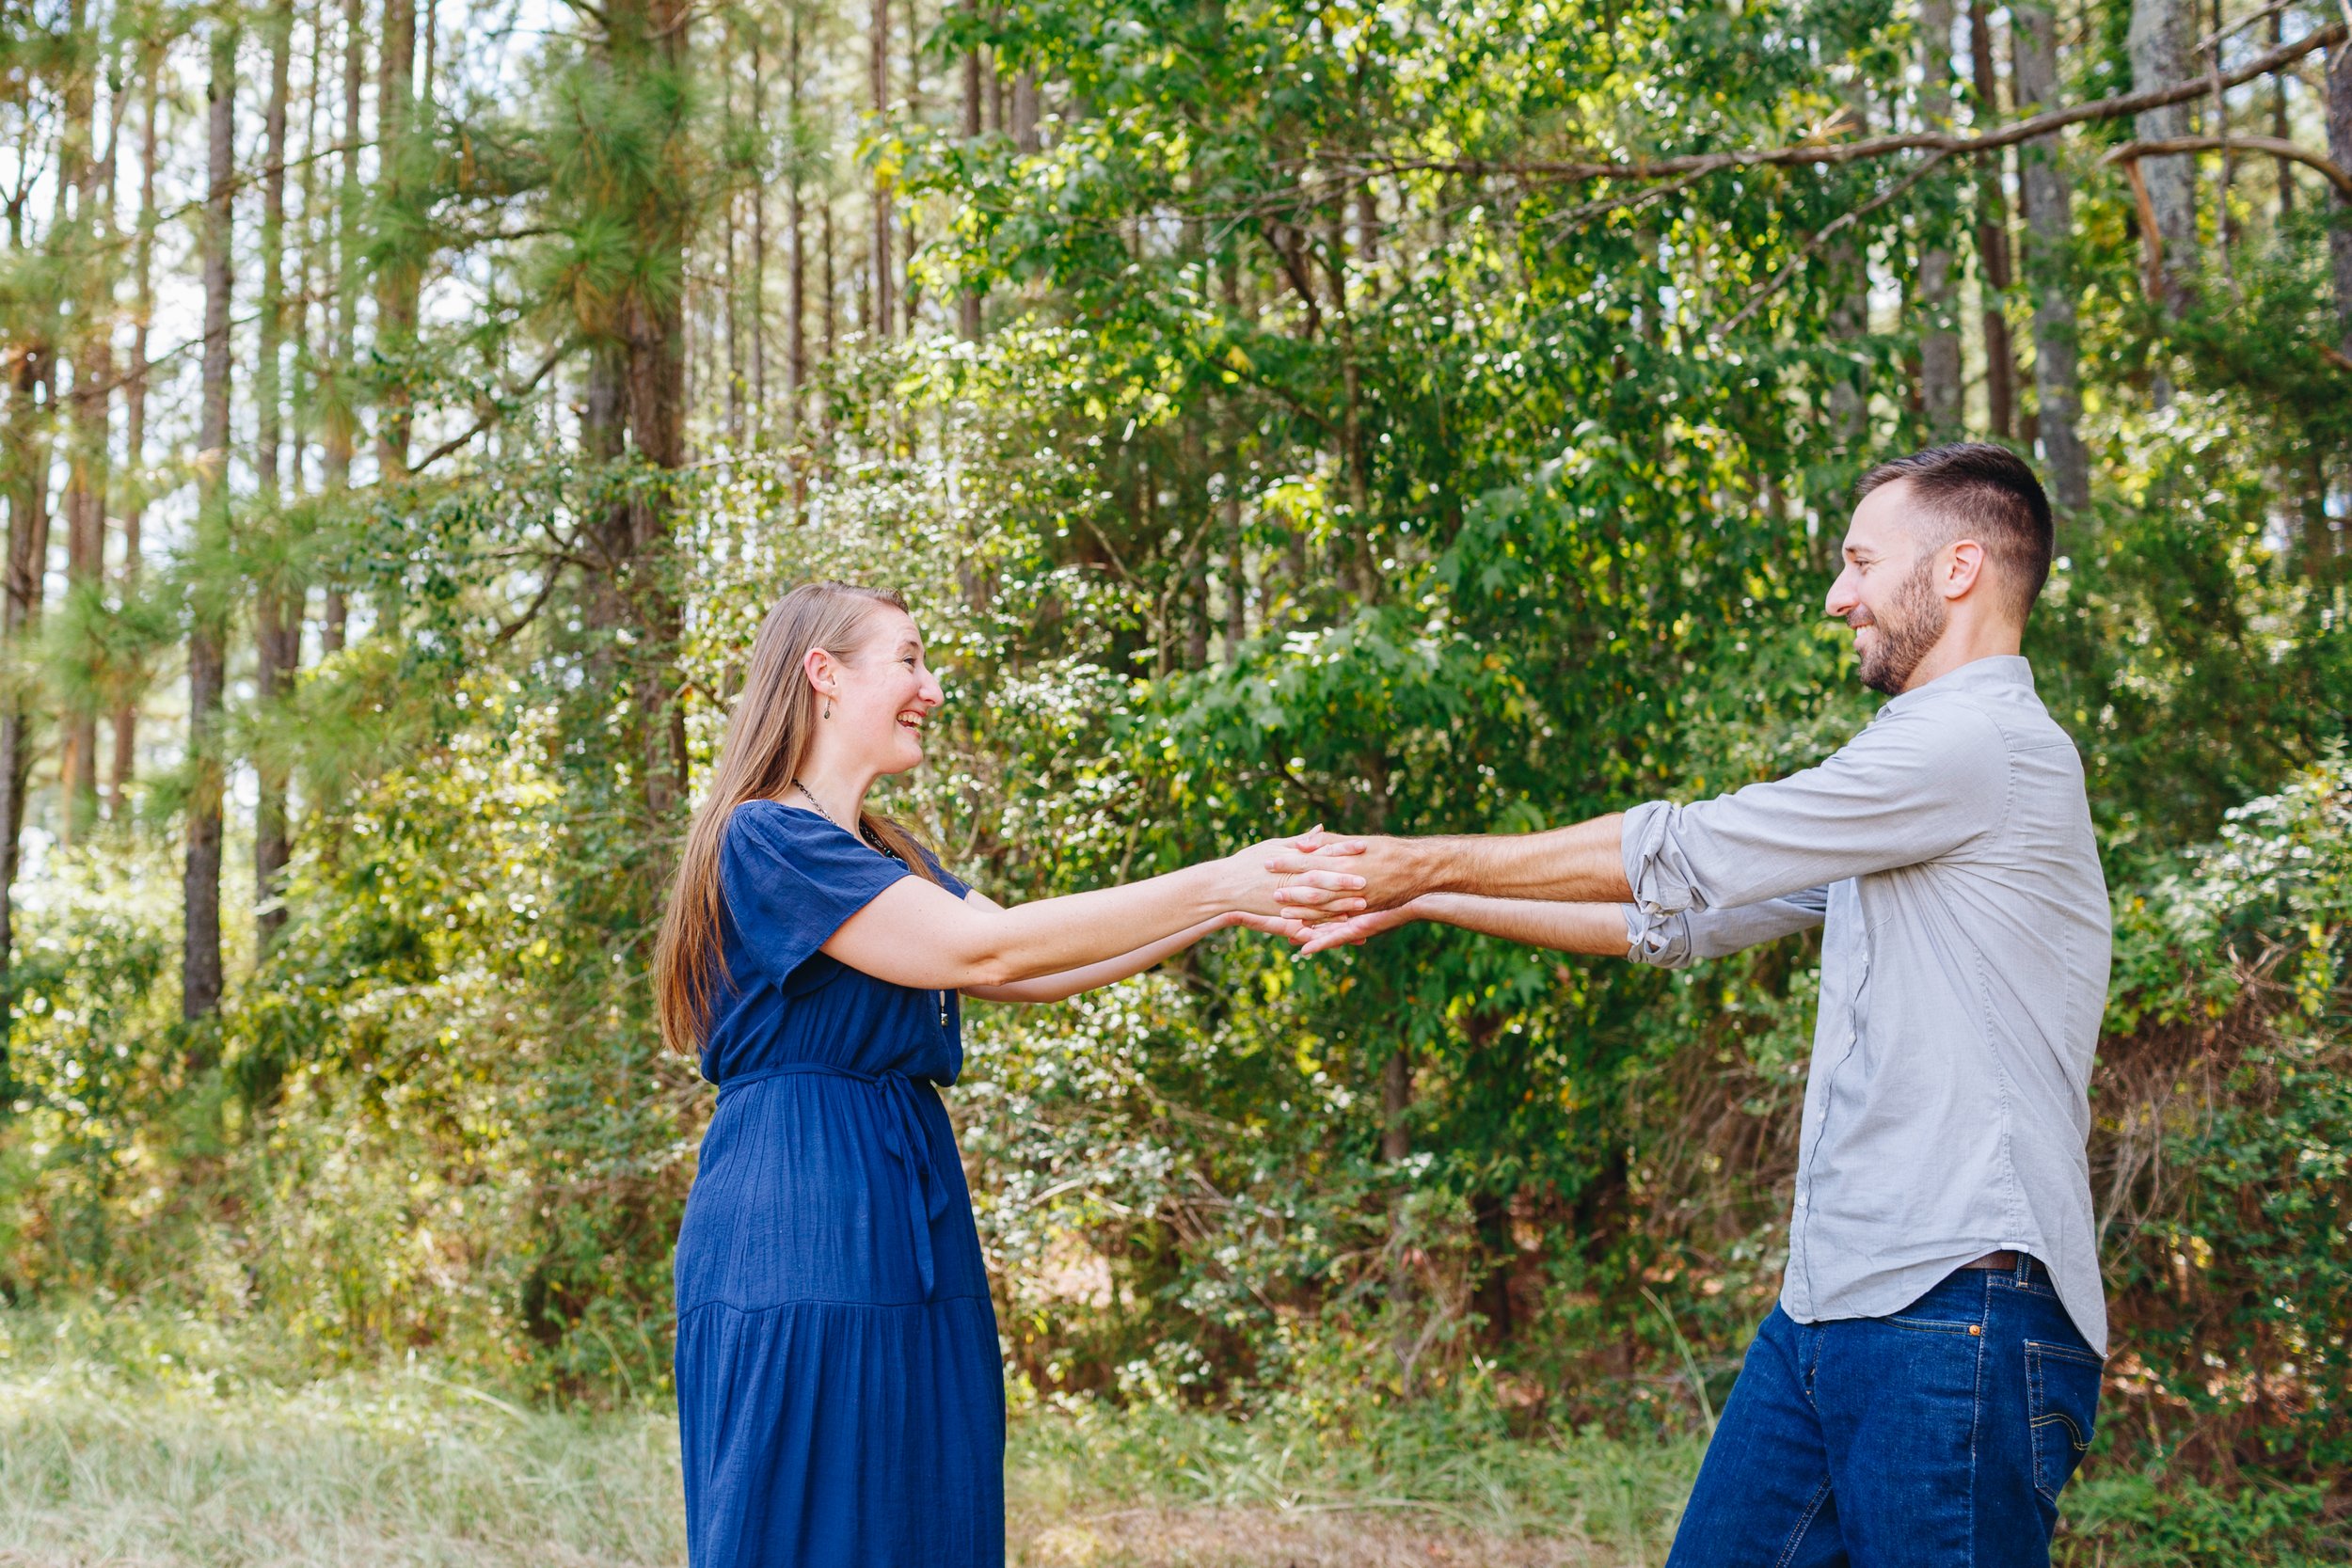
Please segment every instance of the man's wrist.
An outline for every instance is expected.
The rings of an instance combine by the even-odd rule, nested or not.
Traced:
[[[1454,891],[1461,873],[1458,855],[1450,848],[1451,840],[1438,837],[1402,840],[1406,847],[1407,904],[1424,895]]]

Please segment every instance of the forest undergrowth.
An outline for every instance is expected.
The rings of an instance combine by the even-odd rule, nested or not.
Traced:
[[[414,1358],[323,1376],[254,1327],[239,1332],[134,1308],[89,1306],[70,1312],[0,1312],[0,1562],[17,1568],[134,1562],[144,1568],[673,1568],[685,1562],[675,1418],[661,1401],[630,1398],[601,1409],[534,1406],[524,1390],[479,1387],[467,1370]],[[1513,1437],[1497,1406],[1477,1398],[1359,1411],[1339,1423],[1281,1408],[1248,1419],[1172,1406],[1075,1401],[1029,1409],[1012,1422],[1008,1470],[1009,1537],[1012,1568],[1393,1568],[1438,1562],[1493,1568],[1635,1568],[1661,1562],[1703,1445],[1701,1433],[1626,1440],[1597,1431]],[[2320,1488],[2268,1485],[2226,1492],[2100,1456],[2072,1494],[2059,1562],[2137,1568],[2242,1563],[2257,1568],[2313,1568],[2344,1561],[2352,1535],[2328,1517]]]

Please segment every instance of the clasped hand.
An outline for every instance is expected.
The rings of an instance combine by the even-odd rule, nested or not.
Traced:
[[[1371,937],[1417,919],[1411,904],[1411,873],[1403,841],[1388,838],[1351,838],[1331,836],[1319,825],[1295,838],[1262,844],[1255,856],[1267,873],[1282,880],[1271,893],[1279,907],[1274,917],[1253,916],[1243,921],[1253,928],[1288,937],[1304,956],[1337,946],[1360,944]]]

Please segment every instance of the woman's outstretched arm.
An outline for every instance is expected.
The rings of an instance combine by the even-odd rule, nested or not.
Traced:
[[[1216,931],[1236,925],[1285,937],[1301,928],[1293,921],[1234,911],[1220,915],[1103,962],[1006,985],[963,988],[965,997],[1002,1003],[1038,1004],[1057,1002],[1139,974]],[[1001,908],[976,890],[966,895],[966,901],[990,909]]]
[[[1340,865],[1357,841],[1312,840],[1270,840],[1236,853],[1135,883],[1003,908],[963,900],[920,877],[902,877],[843,924],[820,949],[838,961],[882,980],[909,987],[977,991],[1102,965],[1236,912],[1273,920],[1279,911],[1275,891],[1303,879],[1268,870],[1268,860],[1307,844]],[[1352,891],[1360,879],[1341,869],[1318,869],[1306,875],[1336,894],[1335,906],[1361,909]]]

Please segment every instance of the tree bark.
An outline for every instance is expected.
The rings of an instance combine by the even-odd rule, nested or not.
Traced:
[[[414,48],[416,38],[415,0],[384,0],[382,50],[378,87],[379,179],[381,203],[397,227],[396,243],[387,248],[377,275],[376,344],[378,356],[393,362],[382,392],[383,405],[377,432],[379,479],[389,482],[407,476],[413,397],[406,384],[407,362],[414,350],[422,258],[416,254],[406,205],[413,198],[406,167],[415,98]]]
[[[1837,346],[1858,345],[1867,337],[1869,283],[1867,247],[1856,243],[1850,230],[1832,244],[1824,259],[1837,289],[1829,311],[1830,333]],[[1830,416],[1830,425],[1839,453],[1851,461],[1858,460],[1868,433],[1868,389],[1855,372],[1838,375],[1828,387],[1825,401]],[[1844,95],[1847,118],[1855,135],[1867,135],[1871,119],[1870,97],[1859,78],[1849,83]],[[1858,372],[1867,364],[1859,354],[1852,359]]]
[[[265,111],[262,270],[256,397],[258,419],[256,466],[264,527],[283,531],[283,366],[286,306],[284,286],[286,136],[293,15],[292,0],[279,0],[269,14],[270,87]],[[273,943],[286,918],[279,884],[291,853],[286,774],[264,744],[255,759],[258,778],[254,858],[257,932],[264,952]],[[255,586],[256,703],[265,722],[289,688],[298,651],[299,630],[284,572],[287,551],[266,550],[262,578]]]
[[[95,39],[87,29],[85,0],[75,0],[70,10],[70,32],[90,55],[68,77],[63,105],[67,127],[57,178],[73,192],[74,207],[71,227],[52,238],[68,261],[67,289],[74,320],[64,509],[67,531],[67,592],[80,626],[95,617],[103,579],[111,397],[115,375],[112,344],[114,319],[105,198],[113,184],[111,146],[103,160],[96,152],[101,117],[95,89]],[[60,768],[61,842],[69,846],[86,834],[97,816],[97,705],[77,698],[67,707]],[[98,650],[85,640],[79,652],[92,657]]]
[[[821,204],[821,245],[823,307],[822,315],[822,345],[828,364],[835,357],[837,331],[835,246],[833,203],[828,190]]]
[[[1025,66],[1015,76],[1012,86],[1010,112],[1013,136],[1019,151],[1031,155],[1041,151],[1039,88],[1034,71]]]
[[[2281,221],[2291,218],[2296,207],[2295,162],[2281,155],[2274,158],[2277,185],[2277,211]],[[2274,77],[2270,86],[2271,134],[2275,139],[2283,142],[2289,139],[2289,123],[2285,77],[2283,73]],[[2268,42],[2274,48],[2285,42],[2283,12],[2274,11],[2268,21]],[[2330,59],[2341,51],[2331,53]],[[2345,166],[2338,160],[2338,167]]]
[[[50,527],[47,489],[49,453],[40,431],[52,411],[54,362],[48,344],[37,341],[22,345],[15,362],[7,435],[9,447],[8,521],[5,593],[0,594],[0,645],[13,645],[36,633],[41,614]],[[13,895],[33,753],[31,712],[21,696],[0,707],[0,1069],[5,1069],[12,943]]]
[[[2153,231],[2143,232],[2151,291],[2167,316],[2176,317],[2189,301],[2197,261],[2195,165],[2189,154],[2139,159],[2138,179],[2144,182]],[[2127,40],[2134,90],[2145,90],[2195,76],[2198,67],[2192,52],[2196,24],[2194,0],[2133,0]],[[2189,135],[2192,122],[2191,105],[2185,102],[2140,112],[2135,119],[2136,136],[2142,140],[2158,140]],[[2170,401],[2168,382],[2159,388],[2159,402]]]
[[[205,297],[199,448],[199,572],[193,594],[188,652],[190,784],[183,895],[183,1016],[191,1022],[216,1011],[222,991],[219,908],[223,826],[221,739],[227,612],[219,586],[204,580],[228,543],[232,206],[235,185],[233,149],[237,34],[233,24],[216,22],[212,32],[208,106],[208,197],[203,216],[202,261]],[[211,1046],[199,1031],[187,1064],[193,1072],[212,1066]]]
[[[2027,275],[2032,295],[2038,434],[2051,483],[2050,491],[2074,549],[2084,546],[2090,497],[2088,456],[2081,441],[2075,293],[2072,260],[2072,192],[2055,136],[2020,146],[2021,188],[2027,238]],[[2013,85],[2021,112],[2031,113],[2058,102],[2055,16],[2049,0],[2012,0]]]
[[[1989,428],[1994,436],[2007,440],[2015,435],[2015,356],[2005,305],[2013,282],[2007,201],[2002,182],[2003,160],[1997,157],[1977,168],[1978,240],[1982,293],[1981,328],[1985,361]],[[1987,0],[1968,0],[1972,73],[1978,113],[1983,124],[1997,122],[2001,114],[1993,30]]]
[[[766,271],[768,263],[767,197],[771,148],[765,117],[766,82],[761,40],[755,35],[753,46],[751,112],[755,144],[758,150],[759,162],[753,193],[752,222],[753,272],[750,309],[750,350],[755,434],[763,434],[768,427]],[[792,427],[792,411],[787,407],[785,423],[787,433]]]
[[[886,179],[877,170],[871,191],[872,216],[871,232],[872,311],[870,327],[878,340],[891,337],[894,318],[893,236],[892,200]],[[889,104],[889,66],[890,0],[873,0],[870,14],[870,74],[871,106],[878,117],[885,113]]]
[[[1938,441],[1954,439],[1962,433],[1963,387],[1961,344],[1954,322],[1958,294],[1954,255],[1941,235],[1922,235],[1916,294],[1922,326],[1920,344],[1920,387],[1922,410],[1931,436]],[[1919,14],[1920,111],[1926,129],[1949,131],[1953,118],[1951,81],[1952,0],[1922,0]]]
[[[962,133],[967,144],[976,143],[982,133],[981,62],[977,45],[965,51],[961,63],[962,87]],[[982,295],[967,282],[961,288],[958,298],[959,331],[967,341],[977,341],[982,331]],[[977,0],[966,0],[967,5],[977,6]]]
[[[2329,49],[2326,73],[2327,94],[2327,135],[2330,159],[2341,168],[2352,168],[2352,40]],[[2340,188],[2331,186],[2332,203],[2340,219],[2329,231],[2329,251],[2340,333],[2339,353],[2352,357],[2352,202]]]
[[[138,592],[142,564],[150,336],[154,307],[153,238],[158,220],[155,188],[159,150],[157,123],[163,62],[151,57],[143,97],[140,201],[137,236],[134,245],[135,300],[130,365],[125,385],[126,428],[124,456],[136,477],[121,519],[122,540],[120,598],[127,603]],[[108,818],[119,823],[128,819],[128,789],[135,776],[137,716],[135,700],[126,694],[114,711],[112,772],[108,796]]]
[[[331,392],[327,399],[322,448],[326,485],[330,495],[346,495],[358,426],[355,362],[360,264],[359,218],[361,196],[359,166],[366,50],[363,0],[344,0],[342,153],[338,198]],[[348,608],[344,584],[330,579],[326,591],[320,642],[323,657],[341,652],[346,638]]]
[[[787,46],[787,141],[790,148],[787,190],[787,420],[796,431],[801,419],[808,369],[806,328],[806,218],[803,161],[801,154],[803,73],[800,14],[796,5],[790,19]],[[827,296],[825,343],[830,354],[832,340],[831,295],[833,281],[830,219],[828,214],[823,279]]]

